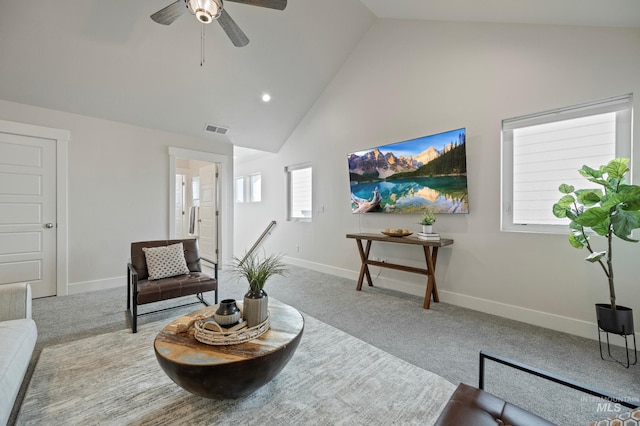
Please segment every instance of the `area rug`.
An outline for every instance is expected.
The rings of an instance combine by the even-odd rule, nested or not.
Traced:
[[[305,329],[300,345],[289,363],[275,379],[249,396],[238,400],[211,400],[190,394],[172,382],[163,372],[155,359],[153,344],[155,336],[166,322],[145,324],[136,335],[124,330],[92,337],[43,349],[37,364],[16,421],[17,425],[208,425],[218,424],[247,425],[382,425],[433,424],[455,388],[453,384],[438,376],[395,357],[312,317],[305,315]]]

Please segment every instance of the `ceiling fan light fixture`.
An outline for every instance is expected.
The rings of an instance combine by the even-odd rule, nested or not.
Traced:
[[[207,24],[219,18],[222,12],[223,7],[222,0],[186,0],[189,9],[196,17],[201,23]]]

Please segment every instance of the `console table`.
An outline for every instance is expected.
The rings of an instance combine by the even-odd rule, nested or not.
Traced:
[[[426,275],[427,279],[425,296],[423,306],[424,309],[429,309],[431,298],[433,298],[434,302],[439,302],[435,276],[435,270],[438,251],[439,247],[450,245],[454,242],[452,239],[441,239],[437,241],[423,240],[416,237],[409,236],[405,237],[393,237],[382,235],[366,233],[352,233],[345,236],[354,239],[355,238],[362,263],[356,289],[359,292],[362,288],[362,284],[366,276],[369,287],[374,285],[368,267],[370,265]],[[421,246],[424,252],[426,265],[426,269],[380,261],[369,260],[369,255],[372,241],[377,241],[389,243],[402,244]],[[366,240],[366,247],[363,247],[362,240]]]

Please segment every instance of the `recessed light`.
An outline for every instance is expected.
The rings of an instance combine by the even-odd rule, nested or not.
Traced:
[[[265,102],[265,103],[270,101],[271,100],[271,96],[267,93],[264,93],[262,96],[262,101]]]

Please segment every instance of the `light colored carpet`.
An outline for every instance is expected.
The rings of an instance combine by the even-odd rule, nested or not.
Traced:
[[[205,425],[210,424],[269,425],[384,425],[433,424],[456,386],[442,378],[393,356],[310,316],[305,314],[305,329],[300,345],[288,365],[273,381],[246,398],[235,400],[211,400],[192,395],[176,385],[165,375],[154,357],[153,342],[156,334],[167,322],[161,321],[145,325],[137,334],[122,330],[44,348],[38,361],[17,419],[16,425],[147,425]]]

